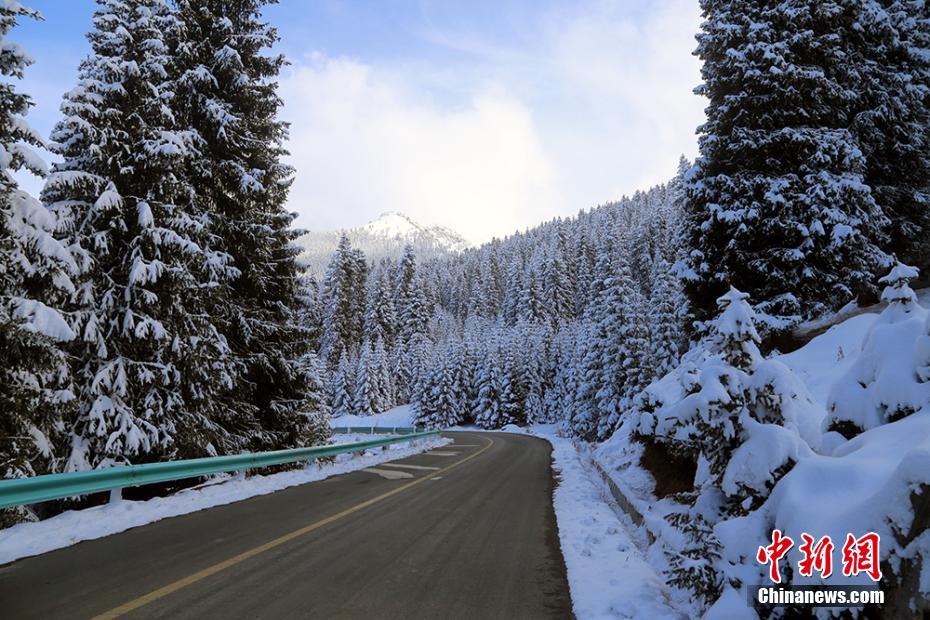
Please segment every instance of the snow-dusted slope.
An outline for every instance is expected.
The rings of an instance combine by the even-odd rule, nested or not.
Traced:
[[[324,273],[331,255],[335,249],[342,234],[346,234],[353,247],[361,249],[369,260],[376,261],[386,257],[398,258],[407,244],[412,246],[419,260],[425,260],[446,254],[460,252],[471,247],[471,243],[453,230],[439,226],[426,226],[399,212],[386,212],[374,220],[358,228],[320,232],[308,232],[296,241],[305,249],[301,257],[312,273],[319,276]]]

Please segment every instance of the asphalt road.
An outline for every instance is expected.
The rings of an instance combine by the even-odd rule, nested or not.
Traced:
[[[377,470],[406,473],[407,477],[361,471],[166,520],[0,567],[0,618],[328,618],[468,618],[571,618],[571,604],[551,500],[550,448],[547,442],[519,434],[449,433],[455,444],[392,463],[409,467],[377,466]]]

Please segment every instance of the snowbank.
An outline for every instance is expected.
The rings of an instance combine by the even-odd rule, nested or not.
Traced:
[[[337,427],[367,426],[384,427],[410,427],[414,426],[413,420],[415,415],[410,404],[399,406],[384,412],[368,416],[350,415],[345,415],[331,418],[331,427]]]
[[[223,477],[194,488],[183,490],[171,496],[141,501],[122,500],[116,503],[75,511],[69,511],[43,521],[20,524],[0,531],[0,565],[21,558],[36,555],[72,545],[82,541],[100,538],[164,519],[275,492],[290,487],[320,480],[410,456],[450,443],[450,438],[430,437],[412,442],[390,444],[387,450],[369,450],[362,456],[348,454],[338,455],[332,464],[311,463],[304,469],[242,479],[230,476]],[[335,437],[337,444],[373,439],[370,435],[359,436],[348,434]]]
[[[553,446],[552,467],[558,482],[553,497],[561,547],[565,561],[575,616],[580,620],[629,618],[662,620],[685,618],[670,605],[668,589],[634,543],[632,524],[621,521],[621,510],[615,506],[598,474],[585,465],[585,458],[579,454],[571,440],[557,436],[555,425],[535,425],[527,429],[516,427],[514,432],[529,433],[547,440]]]

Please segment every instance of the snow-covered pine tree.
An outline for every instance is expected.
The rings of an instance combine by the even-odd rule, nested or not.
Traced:
[[[457,367],[460,360],[458,343],[446,342],[437,351],[428,370],[424,373],[421,385],[417,388],[418,399],[416,405],[415,424],[435,428],[445,428],[459,424],[462,420],[464,403]]]
[[[544,304],[548,307],[550,316],[553,323],[559,323],[573,319],[575,315],[575,293],[572,284],[571,268],[565,258],[560,254],[556,254],[548,260],[546,267]],[[565,235],[561,234],[560,239]]]
[[[56,220],[40,202],[20,188],[12,173],[25,168],[37,176],[46,176],[46,164],[31,147],[45,144],[23,118],[32,105],[31,97],[16,90],[15,82],[0,83],[0,411],[0,478],[16,478],[55,472],[60,464],[64,413],[72,396],[68,388],[69,367],[57,343],[72,340],[75,335],[55,305],[73,289],[71,278],[77,271],[69,251],[54,238]],[[22,79],[25,68],[33,62],[26,52],[7,38],[20,17],[41,19],[39,13],[16,3],[0,5],[0,73],[9,80]],[[32,516],[26,508],[0,510],[0,528]]]
[[[392,348],[397,330],[397,315],[394,304],[394,298],[390,280],[391,270],[386,262],[382,262],[369,279],[366,296],[363,333],[363,339],[373,342],[380,339],[386,348]]]
[[[308,387],[307,394],[307,398],[306,411],[310,413],[328,413],[329,409],[327,399],[327,387],[325,367],[319,357],[314,352],[307,352],[302,359],[302,369],[306,377],[306,383]]]
[[[461,395],[461,423],[469,424],[474,422],[474,405],[478,396],[477,384],[476,380],[478,367],[478,358],[479,346],[475,339],[475,333],[469,331],[467,327],[463,337],[458,360],[458,372]]]
[[[584,319],[584,336],[580,342],[581,354],[578,360],[577,375],[577,391],[574,399],[575,405],[570,414],[569,424],[573,434],[587,441],[592,441],[596,439],[602,413],[599,408],[600,403],[607,399],[598,397],[599,393],[606,394],[615,384],[613,378],[605,385],[601,384],[602,378],[610,374],[603,369],[605,358],[603,353],[610,335],[602,331],[607,324],[603,320],[607,312],[606,289],[613,280],[613,262],[609,251],[604,250],[599,253],[593,281],[590,290],[597,297],[588,303]]]
[[[358,279],[357,269],[358,265],[347,236],[343,235],[329,265],[323,284],[321,297],[323,310],[322,323],[321,350],[331,369],[335,367],[343,353],[351,356],[361,342],[362,329],[355,287]]]
[[[696,90],[709,98],[708,121],[699,128],[701,153],[688,180],[687,209],[691,234],[687,292],[699,320],[713,316],[715,299],[731,285],[749,292],[763,321],[774,330],[846,303],[860,287],[868,286],[877,263],[884,259],[881,230],[887,222],[865,182],[867,163],[851,128],[857,67],[847,61],[846,42],[836,32],[840,4],[787,0],[775,3],[744,2],[740,0],[700,0],[704,18],[696,54],[703,60],[703,84]]]
[[[331,433],[329,419],[330,410],[328,404],[326,372],[325,367],[317,355],[312,351],[306,353],[301,359],[300,369],[304,376],[307,388],[305,411],[312,436],[319,438],[327,437]]]
[[[525,417],[527,423],[546,423],[545,394],[551,387],[551,378],[549,360],[549,353],[547,344],[551,339],[551,333],[546,329],[533,329],[527,336],[524,357],[523,371],[526,388],[526,394],[523,409]]]
[[[372,343],[364,342],[361,347],[356,372],[352,403],[353,414],[368,416],[378,412],[377,394],[378,390],[378,364],[373,352]]]
[[[643,297],[633,279],[625,251],[619,254],[621,265],[616,275],[606,285],[601,302],[603,306],[598,331],[598,340],[593,343],[593,352],[601,356],[599,387],[595,396],[599,413],[597,435],[600,440],[610,436],[616,427],[621,415],[627,410],[632,399],[646,384],[650,372],[646,365],[649,345]]]
[[[376,380],[375,402],[376,404],[375,409],[380,412],[396,406],[395,389],[393,374],[389,361],[388,355],[382,340],[378,337],[375,341],[372,353]]]
[[[417,271],[416,260],[412,247],[408,245],[400,262],[395,297],[395,304],[399,321],[396,346],[399,352],[396,358],[396,392],[399,402],[405,402],[411,398],[412,388],[420,378],[419,374],[425,363],[426,351],[430,346],[429,333],[429,311],[422,277]]]
[[[518,321],[529,323],[542,323],[550,314],[550,308],[545,307],[544,290],[538,270],[535,265],[530,265],[522,277],[517,315]]]
[[[292,241],[301,233],[291,226],[294,216],[284,208],[294,169],[282,162],[288,126],[277,117],[282,103],[277,93],[277,78],[285,58],[267,51],[278,41],[277,31],[262,20],[261,12],[270,0],[174,0],[182,27],[176,53],[179,73],[171,100],[173,109],[194,137],[198,157],[191,159],[187,172],[196,189],[196,201],[208,216],[207,225],[213,246],[231,256],[239,276],[214,292],[212,312],[229,341],[239,378],[222,400],[237,420],[255,420],[260,430],[249,438],[251,449],[284,448],[318,440],[302,425],[307,388],[299,359],[308,351],[309,335],[298,323],[302,269],[295,260],[300,250]]]
[[[408,347],[419,336],[424,336],[428,333],[430,313],[426,297],[425,288],[422,276],[417,272],[416,259],[412,247],[407,245],[400,263],[396,294],[396,308],[399,319],[399,325],[398,336],[402,345]]]
[[[500,410],[498,424],[503,427],[510,424],[519,425],[526,425],[527,417],[525,407],[528,391],[527,377],[523,352],[518,350],[520,340],[519,336],[511,335],[509,341],[504,343],[501,361],[500,359],[501,369]]]
[[[335,370],[331,375],[328,393],[330,409],[335,417],[352,413],[354,388],[355,379],[352,364],[344,352],[340,358]]]
[[[671,584],[690,590],[703,605],[715,601],[724,583],[725,561],[721,558],[719,542],[714,535],[714,526],[726,519],[744,515],[760,506],[779,479],[785,475],[802,456],[813,454],[798,433],[798,418],[810,415],[816,406],[800,380],[780,361],[763,359],[758,347],[760,340],[755,324],[755,316],[746,294],[732,289],[718,299],[719,315],[710,325],[709,335],[666,380],[677,384],[677,390],[669,383],[650,394],[650,387],[636,402],[640,406],[638,428],[642,438],[665,446],[670,454],[691,458],[697,464],[693,490],[672,496],[681,509],[669,513],[668,521],[679,532],[662,543],[670,564],[669,576]]]
[[[656,263],[652,278],[654,282],[652,289],[651,307],[648,319],[649,329],[649,348],[646,367],[654,378],[662,377],[676,367],[685,348],[684,325],[681,319],[681,309],[684,303],[684,297],[678,280],[672,272],[672,268],[663,258]]]
[[[306,274],[302,279],[303,286],[300,298],[301,306],[298,312],[298,322],[305,331],[309,350],[313,352],[319,351],[321,346],[322,324],[322,316],[321,293],[320,287],[316,279]]]
[[[571,324],[562,328],[555,336],[551,346],[550,363],[554,371],[550,388],[544,392],[545,421],[550,423],[565,422],[575,407],[575,397],[578,391],[578,361],[575,354],[579,346],[578,328],[577,324]]]
[[[493,342],[488,344],[482,353],[476,379],[477,390],[478,394],[474,409],[476,423],[483,428],[491,429],[503,426],[502,417],[503,372],[501,368],[503,352],[498,342]]]
[[[523,255],[522,245],[517,245],[509,258],[505,279],[504,296],[502,301],[501,318],[505,325],[511,326],[515,324],[520,314],[520,304],[522,299],[525,268],[525,259]]]
[[[90,56],[81,63],[79,86],[66,95],[61,108],[65,116],[53,132],[54,149],[62,158],[49,177],[42,197],[59,219],[61,237],[70,247],[83,273],[68,307],[79,339],[71,352],[77,396],[68,469],[75,470],[168,457],[203,455],[236,446],[237,440],[216,423],[225,418],[218,396],[234,381],[227,342],[211,319],[208,295],[235,274],[226,255],[215,248],[204,226],[204,212],[196,202],[196,190],[180,172],[198,157],[191,133],[165,104],[172,94],[173,59],[168,46],[181,27],[165,0],[105,0],[94,14]]]
[[[925,3],[908,0],[883,0],[878,2],[844,3],[845,11],[833,20],[836,32],[847,39],[845,63],[856,66],[853,88],[857,98],[857,110],[850,124],[866,161],[864,180],[890,224],[887,251],[907,263],[923,269],[930,266],[930,253],[927,242],[930,229],[930,99],[930,23]]]

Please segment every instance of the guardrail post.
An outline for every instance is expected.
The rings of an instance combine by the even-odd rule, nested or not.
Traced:
[[[122,499],[122,488],[117,488],[110,490],[109,501],[110,504],[114,504],[119,503]]]

